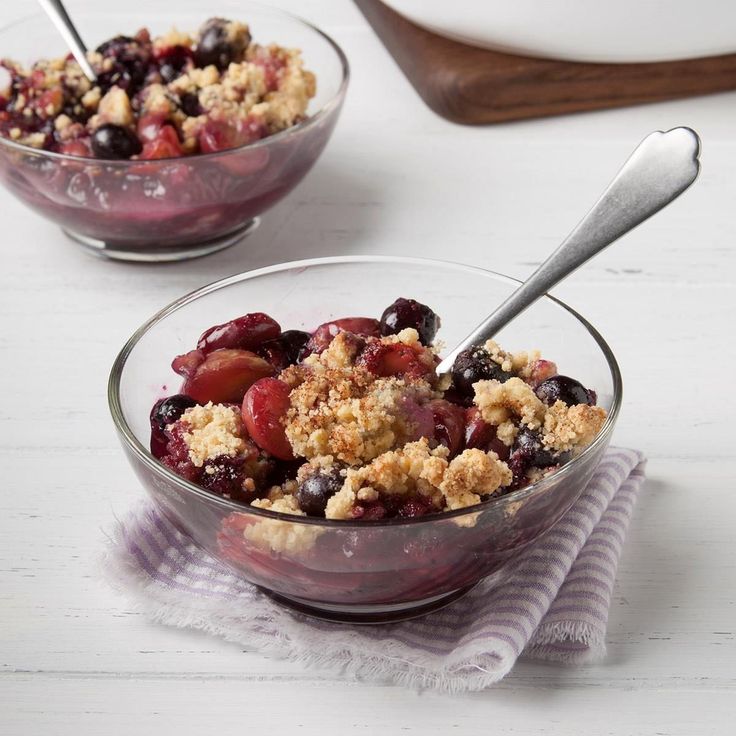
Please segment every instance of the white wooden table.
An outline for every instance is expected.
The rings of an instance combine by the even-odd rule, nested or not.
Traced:
[[[279,0],[332,33],[352,59],[353,78],[344,115],[327,152],[301,186],[266,216],[260,230],[236,248],[190,264],[144,267],[93,260],[64,239],[60,231],[1,192],[0,321],[0,734],[148,735],[160,726],[175,734],[277,733],[494,734],[731,734],[736,710],[736,567],[733,414],[736,164],[736,94],[474,130],[449,124],[426,110],[351,2]],[[151,313],[185,291],[224,275],[281,260],[344,253],[394,253],[454,259],[524,277],[574,224],[637,142],[650,130],[691,124],[703,135],[703,177],[680,201],[592,263],[556,292],[589,317],[615,348],[626,380],[625,408],[614,441],[644,450],[650,458],[649,480],[638,507],[621,565],[611,616],[608,659],[578,669],[522,663],[492,691],[454,698],[332,679],[288,663],[273,661],[204,635],[154,626],[99,582],[94,565],[104,543],[103,528],[142,494],[118,446],[106,407],[105,388],[109,366],[123,341]],[[25,11],[2,4],[0,23]]]

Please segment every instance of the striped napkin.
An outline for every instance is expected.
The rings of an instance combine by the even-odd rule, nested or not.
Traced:
[[[638,452],[625,449],[609,449],[579,501],[550,532],[524,552],[514,578],[492,589],[482,583],[450,606],[419,619],[377,626],[353,626],[329,623],[294,614],[274,602],[195,545],[148,505],[134,511],[112,531],[103,569],[109,581],[155,621],[173,626],[200,629],[266,655],[285,658],[346,676],[453,692],[480,690],[505,677],[520,655],[575,664],[605,654],[605,634],[616,569],[637,495],[644,478],[644,457]]]

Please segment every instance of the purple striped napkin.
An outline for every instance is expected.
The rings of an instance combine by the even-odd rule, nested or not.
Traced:
[[[637,494],[644,480],[644,457],[636,451],[610,448],[580,500],[544,538],[525,551],[513,579],[493,589],[482,583],[452,605],[422,618],[395,624],[367,627],[333,624],[298,616],[279,606],[197,547],[147,504],[115,527],[104,563],[105,576],[155,621],[174,626],[200,629],[260,652],[366,680],[391,681],[416,688],[432,688],[452,692],[482,689],[506,676],[520,655],[575,664],[605,653],[605,634],[616,569]]]

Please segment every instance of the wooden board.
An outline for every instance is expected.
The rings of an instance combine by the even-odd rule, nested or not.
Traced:
[[[630,64],[580,63],[520,56],[483,49],[452,40],[431,32],[409,21],[378,0],[354,0],[425,103],[436,113],[452,121],[465,124],[484,124],[638,104],[736,89],[736,54],[669,62]]]

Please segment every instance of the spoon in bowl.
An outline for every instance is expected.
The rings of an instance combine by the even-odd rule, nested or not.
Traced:
[[[523,311],[566,277],[612,243],[674,200],[694,182],[700,170],[699,160],[700,142],[698,135],[688,127],[678,127],[666,132],[656,131],[647,136],[634,151],[608,187],[583,219],[546,261],[493,312],[455,347],[436,367],[436,373],[441,376],[450,372],[459,353],[468,348],[482,343],[491,338]]]
[[[61,0],[37,0],[66,42],[72,54],[87,78],[94,83],[97,78],[95,73],[86,56],[86,47],[68,14]]]

